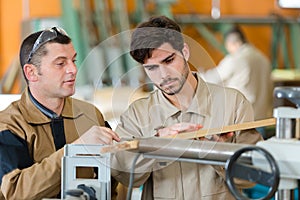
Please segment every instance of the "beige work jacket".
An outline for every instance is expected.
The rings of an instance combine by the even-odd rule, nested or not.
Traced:
[[[63,149],[56,151],[50,125],[50,119],[43,114],[32,102],[29,97],[27,89],[22,95],[20,100],[13,102],[10,106],[0,113],[0,131],[9,130],[27,142],[30,154],[35,163],[31,166],[22,170],[16,169],[3,176],[2,181],[0,195],[0,199],[19,200],[35,200],[45,198],[53,198],[60,192],[61,178],[61,159],[63,155]],[[64,124],[66,143],[72,142],[94,125],[99,125],[104,126],[104,121],[102,115],[98,109],[94,106],[85,102],[77,100],[73,98],[66,98],[64,107],[62,113],[64,120]],[[90,170],[83,173],[88,177],[92,177],[94,173]]]
[[[204,129],[220,127],[228,125],[241,123],[249,121],[253,121],[253,111],[251,105],[240,92],[236,90],[222,87],[212,84],[206,83],[198,76],[198,84],[196,93],[189,108],[185,111],[179,110],[168,101],[158,89],[152,92],[148,98],[143,98],[134,102],[120,118],[120,123],[115,130],[119,135],[125,138],[140,137],[153,137],[156,133],[156,128],[161,127],[166,127],[173,124],[181,122],[190,122],[202,124]],[[224,172],[222,167],[184,162],[173,162],[140,158],[137,162],[135,170],[135,180],[134,185],[137,186],[144,184],[143,195],[143,199],[156,199],[191,200],[195,199],[208,200],[225,200],[234,199],[228,190],[224,180]],[[118,152],[113,156],[112,165],[112,175],[119,181],[128,186],[129,174],[135,154],[130,152]],[[254,130],[245,132],[237,132],[231,142],[254,144],[258,141],[262,139],[259,133]]]

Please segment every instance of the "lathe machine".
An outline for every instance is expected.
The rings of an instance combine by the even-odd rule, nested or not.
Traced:
[[[299,125],[297,121],[300,117],[300,88],[294,87],[279,87],[274,90],[274,97],[287,99],[295,104],[295,107],[279,107],[275,108],[273,114],[276,125],[276,132],[275,136],[267,140],[259,142],[255,145],[224,143],[209,141],[192,140],[173,138],[142,138],[134,139],[135,142],[129,141],[112,146],[90,145],[66,145],[62,168],[62,198],[66,199],[74,192],[81,189],[88,196],[86,189],[93,189],[93,193],[94,197],[88,197],[91,199],[105,200],[110,199],[110,153],[106,153],[108,149],[113,151],[118,150],[128,150],[136,153],[136,158],[140,157],[165,160],[224,166],[226,173],[226,182],[229,189],[236,199],[252,199],[236,188],[235,180],[244,180],[267,188],[266,193],[258,199],[269,199],[274,198],[278,200],[294,199],[293,190],[298,188],[298,181],[300,178],[300,156],[296,154],[300,152],[299,129]],[[96,167],[98,174],[97,179],[80,179],[76,178],[76,167]],[[131,199],[132,187],[132,181],[134,177],[135,162],[132,162],[131,181],[128,190],[127,199]],[[84,188],[77,186],[84,186]]]

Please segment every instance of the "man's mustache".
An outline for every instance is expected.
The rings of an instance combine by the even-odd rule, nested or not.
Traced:
[[[168,84],[170,82],[176,81],[179,79],[175,78],[167,78],[169,79],[164,79],[162,83],[159,84],[160,87],[164,87],[163,86]]]

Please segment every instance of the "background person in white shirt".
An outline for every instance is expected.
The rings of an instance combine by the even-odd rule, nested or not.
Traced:
[[[272,68],[269,60],[262,52],[252,45],[248,43],[242,31],[238,26],[234,26],[226,33],[224,38],[225,46],[228,52],[228,54],[220,61],[219,65],[214,68],[201,72],[201,76],[208,82],[222,85],[226,87],[234,88],[242,92],[251,103],[254,110],[255,120],[258,120],[268,118],[272,116],[273,103],[272,98],[273,84],[271,78],[271,74]]]

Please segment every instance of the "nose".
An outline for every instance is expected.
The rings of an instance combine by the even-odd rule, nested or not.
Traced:
[[[75,63],[74,62],[70,62],[70,65],[69,63],[66,69],[66,73],[70,73],[75,74],[77,73],[77,67]]]
[[[169,71],[167,66],[161,65],[160,68],[160,72],[162,80],[163,79],[169,76],[169,72],[167,71]]]

